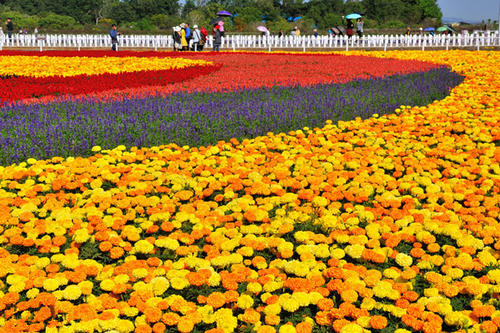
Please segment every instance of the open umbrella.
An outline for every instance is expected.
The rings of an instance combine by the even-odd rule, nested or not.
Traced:
[[[268,32],[268,29],[266,27],[262,26],[258,26],[256,29],[262,32]]]
[[[227,11],[224,10],[222,11],[217,12],[217,15],[220,16],[225,16],[229,17],[233,16],[232,14]]]
[[[215,25],[219,23],[217,22],[224,20],[220,17],[216,17],[218,18],[212,18],[214,19],[210,20],[209,24],[211,25]]]
[[[438,32],[448,31],[452,32],[456,32],[455,30],[448,26],[442,26],[438,28],[437,29]]]
[[[348,19],[358,19],[362,17],[360,14],[354,13],[353,13],[346,15],[345,18]]]
[[[345,34],[346,32],[345,28],[342,26],[337,26],[337,28],[340,32],[341,34]]]
[[[433,27],[428,27],[423,30],[427,32],[434,31],[435,31],[435,28]]]

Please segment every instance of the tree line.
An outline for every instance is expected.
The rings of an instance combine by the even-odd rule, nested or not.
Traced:
[[[123,31],[150,32],[168,30],[173,26],[183,22],[208,26],[209,22],[219,10],[227,10],[235,15],[226,21],[226,30],[233,32],[254,32],[257,25],[266,25],[273,33],[279,30],[290,31],[295,25],[305,32],[315,29],[325,30],[331,27],[344,24],[343,16],[352,12],[363,13],[365,22],[365,28],[403,28],[409,25],[438,25],[443,15],[435,0],[256,0],[186,0],[182,1],[172,0],[0,0],[0,19],[12,18],[17,29],[35,29],[53,31],[103,31],[115,22]]]

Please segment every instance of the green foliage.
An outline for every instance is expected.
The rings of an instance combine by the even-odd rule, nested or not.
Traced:
[[[287,32],[297,25],[303,33],[311,33],[314,27],[324,31],[331,27],[345,24],[341,17],[352,12],[364,13],[365,28],[372,28],[378,26],[388,28],[402,28],[412,24],[422,24],[429,21],[439,24],[442,14],[435,0],[366,0],[354,1],[332,0],[288,0],[284,1],[270,0],[187,0],[182,2],[177,0],[5,0],[0,10],[3,19],[8,15],[12,16],[16,27],[32,29],[36,26],[43,26],[52,30],[71,30],[80,24],[93,25],[100,31],[104,28],[98,23],[104,19],[109,19],[125,27],[133,26],[133,30],[151,31],[158,29],[170,31],[171,27],[182,22],[207,26],[209,21],[221,10],[227,10],[237,15],[226,20],[226,27],[228,31],[256,32],[255,27],[263,23],[274,33],[280,30]],[[303,18],[295,22],[288,22],[287,18],[300,16]],[[71,17],[75,22],[70,21],[65,17]],[[42,18],[46,18],[41,24],[38,23]]]
[[[170,16],[166,14],[156,14],[151,17],[151,22],[156,28],[161,29],[168,29],[176,25],[176,18],[172,16]]]
[[[59,30],[70,30],[74,28],[76,24],[76,20],[70,16],[58,15],[52,13],[44,17],[40,18],[39,22],[40,28]]]
[[[79,259],[83,260],[86,259],[92,259],[97,261],[103,264],[109,264],[113,262],[113,259],[112,259],[106,254],[100,251],[99,247],[99,243],[94,242],[90,241],[86,241],[88,242],[83,243],[80,248],[79,251]]]
[[[441,10],[437,4],[435,0],[417,0],[417,3],[419,7],[422,11],[422,19],[429,18],[434,18],[440,20],[441,20],[442,16],[442,14]]]
[[[390,20],[382,25],[382,27],[387,28],[405,28],[407,25],[403,22],[399,20]]]
[[[20,28],[25,28],[31,30],[39,26],[38,17],[29,15],[16,11],[6,11],[0,13],[0,20],[3,24],[7,18],[11,18],[14,25],[15,30],[18,30]]]
[[[155,30],[155,26],[151,21],[151,20],[147,18],[143,18],[134,23],[136,27],[136,28],[142,31],[151,31]]]

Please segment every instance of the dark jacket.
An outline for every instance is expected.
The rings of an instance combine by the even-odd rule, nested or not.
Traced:
[[[215,32],[214,40],[214,44],[219,45],[222,43],[221,39],[222,35],[219,29],[216,29]]]

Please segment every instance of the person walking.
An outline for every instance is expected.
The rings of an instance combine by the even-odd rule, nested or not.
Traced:
[[[11,18],[8,18],[5,24],[6,24],[6,26],[8,37],[11,41],[12,38],[12,35],[14,30],[14,26],[12,21]]]
[[[181,27],[180,35],[181,37],[181,44],[183,52],[188,50],[188,44],[186,38],[186,34],[185,25],[183,22],[180,27]]]
[[[112,25],[109,35],[110,34],[112,46],[111,50],[113,51],[117,51],[118,49],[118,35],[120,35],[120,32],[117,31],[117,28],[115,24]]]
[[[354,35],[353,34],[354,24],[351,19],[347,19],[346,29],[346,33],[349,39],[350,38]]]
[[[177,26],[173,27],[173,33],[172,35],[174,43],[173,44],[173,49],[174,51],[178,51],[181,50],[182,45],[181,44],[181,37],[180,33],[181,29],[180,26]]]
[[[192,30],[190,28],[188,23],[185,23],[185,27],[186,35],[185,37],[188,44],[188,50],[191,43],[192,35]]]
[[[217,26],[214,26],[214,40],[213,51],[217,51],[218,52],[222,43],[222,33],[221,33],[219,25],[215,25]]]
[[[357,33],[360,38],[363,36],[363,26],[364,24],[361,18],[359,18],[356,25],[357,25],[356,29]]]
[[[193,27],[192,38],[192,50],[197,51],[201,50],[200,49],[201,32],[200,31],[198,28],[198,25],[195,24]]]

